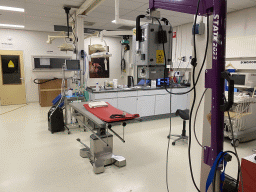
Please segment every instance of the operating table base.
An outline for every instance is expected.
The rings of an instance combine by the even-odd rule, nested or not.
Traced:
[[[121,167],[126,166],[126,160],[125,158],[121,156],[117,156],[113,155],[113,135],[109,134],[105,135],[102,135],[99,137],[109,145],[107,146],[94,135],[92,134],[90,137],[90,147],[91,148],[87,147],[80,149],[80,156],[83,158],[89,158],[93,166],[93,170],[95,174],[103,173],[105,170],[105,166],[114,164],[118,167]]]

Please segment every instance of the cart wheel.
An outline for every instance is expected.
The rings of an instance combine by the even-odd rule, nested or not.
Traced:
[[[173,147],[175,144],[175,142],[172,142]]]
[[[239,146],[239,141],[240,140],[236,139],[231,141],[231,145],[237,147]]]

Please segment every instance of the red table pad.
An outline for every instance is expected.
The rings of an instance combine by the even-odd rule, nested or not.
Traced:
[[[84,108],[94,115],[100,119],[106,122],[115,122],[129,120],[134,119],[140,116],[138,115],[140,114],[128,114],[127,112],[124,118],[110,118],[111,115],[123,115],[123,111],[118,109],[114,107],[108,103],[106,102],[109,105],[106,107],[102,107],[90,108],[88,104],[85,104],[82,106],[86,107]]]

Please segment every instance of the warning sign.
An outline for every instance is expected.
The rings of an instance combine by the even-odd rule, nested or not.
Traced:
[[[136,35],[136,29],[133,29],[133,35]]]
[[[14,68],[15,66],[13,62],[12,61],[11,59],[8,64],[8,68]]]
[[[156,63],[159,64],[164,64],[164,51],[162,50],[156,50]]]

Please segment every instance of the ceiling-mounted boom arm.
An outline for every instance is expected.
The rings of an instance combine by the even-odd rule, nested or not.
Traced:
[[[65,13],[66,13],[67,21],[68,37],[69,39],[69,13],[71,8],[69,7],[64,7]]]

